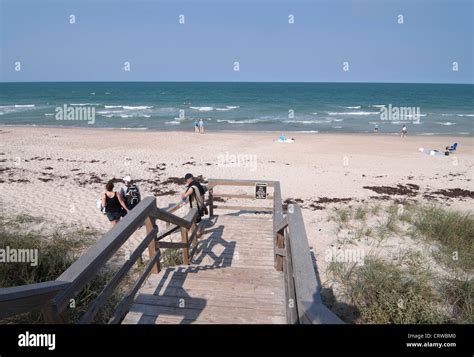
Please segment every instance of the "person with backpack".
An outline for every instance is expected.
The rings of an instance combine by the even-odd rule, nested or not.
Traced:
[[[106,185],[106,192],[102,194],[101,201],[102,207],[104,207],[107,216],[113,227],[117,224],[123,215],[123,212],[127,212],[129,211],[124,201],[120,192],[114,191],[114,185],[112,181],[109,181]]]
[[[125,176],[123,180],[125,187],[121,187],[121,194],[124,199],[126,205],[128,209],[128,210],[132,210],[141,200],[141,195],[137,185],[133,184],[132,180],[130,176]]]
[[[203,216],[209,213],[205,204],[205,196],[206,190],[197,180],[190,172],[185,175],[186,185],[187,183],[186,189],[182,196],[183,201],[189,197],[190,207],[193,208],[193,203],[198,210],[198,216],[196,222],[198,224]],[[202,232],[198,227],[197,236],[201,236]]]

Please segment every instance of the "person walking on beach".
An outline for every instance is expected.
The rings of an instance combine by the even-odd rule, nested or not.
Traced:
[[[131,177],[127,176],[123,178],[123,179],[123,180],[125,187],[122,187],[120,192],[122,197],[125,201],[126,207],[127,205],[128,210],[132,210],[141,200],[141,195],[139,189],[136,184],[133,183]]]
[[[374,133],[378,133],[379,129],[378,125],[376,124],[374,128]]]
[[[195,133],[199,133],[200,131],[199,124],[197,120],[195,120],[194,123]]]
[[[407,129],[406,125],[403,125],[402,130],[401,137],[403,138],[407,136]]]
[[[190,206],[192,209],[194,202],[198,210],[198,216],[196,222],[198,225],[197,237],[201,236],[202,232],[199,227],[199,222],[201,222],[201,217],[208,213],[207,208],[205,204],[205,190],[203,186],[195,179],[191,173],[187,173],[185,176],[186,184],[187,184],[185,192],[182,195],[182,200],[185,201],[189,197]]]
[[[204,134],[204,123],[202,119],[200,119],[199,122],[199,132],[200,134]]]
[[[104,207],[107,217],[111,223],[113,228],[115,226],[123,215],[123,212],[128,212],[129,210],[126,205],[120,192],[114,192],[114,185],[112,181],[110,181],[105,185],[106,190],[103,194],[101,199],[102,203],[102,207]]]

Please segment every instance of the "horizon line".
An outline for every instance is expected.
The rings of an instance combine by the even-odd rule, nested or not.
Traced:
[[[138,80],[134,81],[129,80],[125,81],[121,80],[99,81],[70,81],[67,80],[63,81],[0,81],[0,84],[6,84],[10,83],[14,84],[25,83],[241,83],[245,84],[252,83],[262,83],[293,84],[336,84],[334,83],[343,84],[427,84],[434,85],[432,84],[445,85],[474,85],[474,82],[471,83],[467,82],[458,82],[460,83],[452,82],[359,82],[355,81],[351,82],[337,81],[332,82],[324,81],[188,81],[184,80],[172,81],[167,80],[163,81],[158,80],[142,81]]]

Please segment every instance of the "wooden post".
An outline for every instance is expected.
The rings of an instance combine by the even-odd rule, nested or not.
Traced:
[[[197,234],[198,224],[195,223],[197,222],[193,222],[193,224],[191,228],[191,231],[196,233],[192,242],[193,249],[198,243],[198,239]]]
[[[188,265],[189,265],[189,246],[188,233],[188,229],[181,227],[181,231],[182,243],[185,243],[186,246],[183,248],[182,249],[183,264]]]
[[[212,218],[214,214],[213,211],[214,207],[213,202],[214,202],[213,197],[213,190],[212,186],[209,190],[209,216],[210,220]]]
[[[42,313],[46,323],[49,324],[66,324],[69,322],[69,318],[67,312],[67,310],[62,311],[61,313],[58,311],[56,306],[51,303],[47,305],[42,309]]]
[[[149,244],[148,249],[150,260],[156,255],[159,248],[157,246],[155,239],[152,239]],[[155,226],[155,219],[149,216],[148,216],[145,221],[146,229],[146,233],[148,234],[152,231],[154,226]],[[160,271],[160,263],[158,260],[155,265],[153,267],[151,271],[152,274],[158,274]]]
[[[284,239],[284,233],[283,235],[284,230],[276,233],[276,244],[277,248],[283,249],[285,248]],[[275,269],[278,271],[283,271],[283,259],[285,258],[279,255],[276,255],[275,260]]]

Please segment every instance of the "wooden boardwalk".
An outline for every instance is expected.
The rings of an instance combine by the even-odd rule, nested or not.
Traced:
[[[109,320],[108,324],[186,324],[191,323],[214,324],[284,323],[293,324],[338,324],[343,322],[323,304],[320,293],[321,287],[312,259],[301,209],[297,204],[289,204],[284,212],[279,181],[208,179],[208,215],[205,234],[197,239],[198,209],[190,208],[184,216],[177,215],[177,211],[184,206],[183,202],[164,208],[157,207],[156,197],[146,197],[128,214],[83,254],[55,280],[0,289],[0,319],[40,309],[46,323],[64,324],[70,321],[68,305],[99,273],[139,227],[146,225],[145,236],[99,294],[86,306],[86,310],[78,320],[79,325],[94,323],[100,310],[105,306],[136,263],[138,267],[138,276],[130,283]],[[160,263],[163,249],[178,250],[184,264],[163,269]],[[236,206],[226,200],[250,200],[255,206]],[[167,241],[167,237],[180,234],[180,241]],[[147,248],[149,259],[143,265],[141,258]],[[165,222],[166,228],[159,231],[157,222]],[[220,215],[213,214],[218,208]]]
[[[273,236],[272,216],[267,214],[258,214],[247,217],[236,214],[225,214],[214,217],[211,224],[207,226],[206,232],[199,241],[197,252],[191,264],[166,268],[159,273],[150,275],[138,292],[130,309],[122,323],[127,324],[166,324],[211,323],[228,324],[251,323],[286,323],[284,277],[282,272],[274,269]]]

